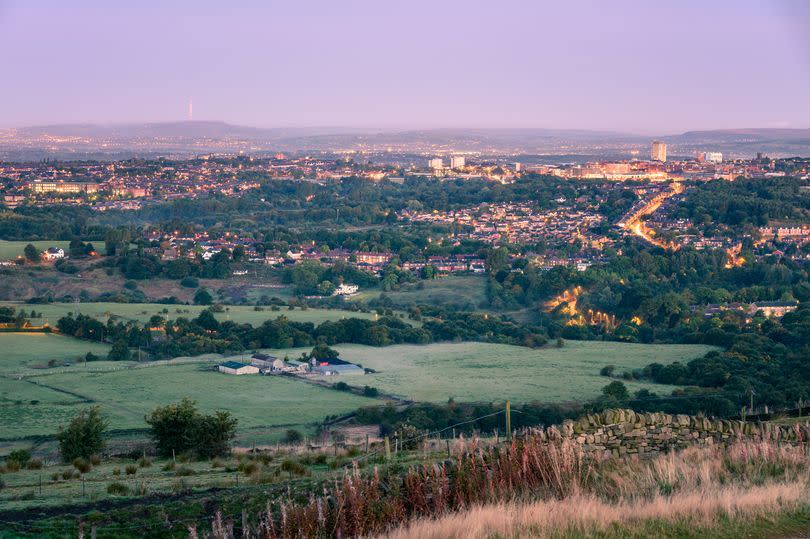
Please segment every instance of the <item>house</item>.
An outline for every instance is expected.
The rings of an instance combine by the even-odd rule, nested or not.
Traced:
[[[749,312],[754,313],[761,310],[766,317],[775,317],[779,318],[785,315],[785,314],[796,310],[798,306],[798,301],[762,301],[753,303],[750,306]]]
[[[42,259],[46,261],[53,261],[65,258],[65,253],[63,249],[56,247],[49,247],[48,249],[42,252]]]
[[[352,285],[342,284],[333,291],[333,295],[338,296],[338,295],[343,296],[349,296],[353,295],[357,293],[359,288],[357,285]]]
[[[254,366],[234,361],[228,361],[219,365],[218,368],[219,372],[235,375],[254,374],[259,374],[259,368]]]
[[[321,359],[319,360],[314,358],[310,360],[310,369],[313,373],[328,376],[342,374],[364,374],[365,371],[360,366],[337,358]]]

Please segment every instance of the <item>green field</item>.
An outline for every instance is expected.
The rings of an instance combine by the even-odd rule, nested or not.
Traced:
[[[17,380],[1,379],[0,430],[4,439],[23,436],[53,434],[58,426],[88,404],[82,400],[98,404],[109,418],[111,429],[146,429],[143,417],[157,406],[175,402],[185,396],[195,399],[203,411],[228,410],[239,420],[239,429],[262,429],[277,439],[287,427],[306,428],[308,424],[321,421],[328,415],[342,414],[380,401],[320,387],[293,379],[265,376],[232,376],[213,371],[209,362],[180,365],[167,363],[139,368],[128,368],[123,364],[108,372],[83,372],[79,366],[75,372],[64,371]]]
[[[52,240],[34,241],[12,241],[0,240],[0,260],[9,260],[23,255],[25,246],[30,243],[34,245],[39,251],[43,251],[50,247],[59,247],[67,251],[69,246],[69,241]]]
[[[195,305],[181,305],[118,303],[89,302],[76,304],[70,303],[58,303],[30,305],[15,303],[2,303],[1,305],[21,308],[28,312],[33,309],[54,326],[59,318],[75,311],[106,321],[108,317],[115,316],[127,320],[148,321],[154,314],[172,319],[180,317],[193,318],[208,307]],[[293,310],[283,307],[276,312],[267,307],[262,311],[257,311],[251,306],[227,306],[223,312],[214,314],[219,321],[231,320],[238,323],[248,323],[252,325],[259,325],[267,320],[273,320],[282,315],[296,322],[311,322],[317,325],[325,321],[333,321],[348,318],[374,319],[377,314],[325,309],[303,309],[297,308]]]
[[[398,306],[406,306],[412,304],[421,304],[454,305],[477,310],[486,302],[486,281],[483,275],[452,275],[427,281],[406,285],[399,291],[383,292]],[[358,299],[368,300],[380,294],[378,290],[359,293]]]
[[[615,364],[617,373],[643,367],[651,362],[667,363],[685,361],[701,356],[714,348],[701,345],[652,345],[586,341],[566,341],[563,348],[550,347],[535,349],[507,345],[478,343],[441,343],[426,345],[400,345],[383,348],[376,348],[359,345],[335,345],[342,359],[358,363],[379,372],[363,376],[343,377],[348,383],[356,385],[371,385],[385,392],[420,401],[445,402],[450,398],[460,401],[490,402],[510,399],[514,402],[563,402],[595,398],[610,380],[598,374],[602,366]],[[630,392],[645,388],[667,395],[674,387],[640,382],[626,382]]]
[[[1,332],[0,337],[0,373],[18,372],[22,368],[45,368],[50,360],[55,360],[60,363],[66,361],[71,362],[83,358],[89,351],[101,357],[105,357],[110,347],[104,344],[81,340],[65,336],[46,333],[9,333]]]

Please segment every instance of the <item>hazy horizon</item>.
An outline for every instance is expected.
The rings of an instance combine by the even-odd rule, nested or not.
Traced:
[[[799,0],[683,2],[673,6],[629,1],[607,3],[590,0],[567,4],[510,1],[494,6],[482,1],[430,3],[419,1],[394,6],[365,1],[280,3],[247,1],[227,6],[208,1],[143,2],[124,6],[93,0],[62,3],[51,0],[0,0],[0,46],[6,52],[6,83],[0,87],[0,128],[71,124],[121,125],[186,121],[189,101],[193,101],[193,119],[264,128],[333,127],[396,131],[440,129],[539,129],[604,131],[640,135],[666,135],[698,130],[762,128],[810,128],[810,123],[810,4]]]

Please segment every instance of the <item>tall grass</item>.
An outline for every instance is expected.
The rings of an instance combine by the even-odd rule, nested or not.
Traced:
[[[719,447],[697,447],[647,460],[597,460],[585,454],[577,444],[552,430],[530,433],[503,447],[479,447],[475,442],[446,461],[412,468],[401,474],[389,474],[377,468],[369,475],[362,475],[357,466],[323,494],[300,503],[288,499],[268,504],[265,511],[237,527],[240,535],[265,539],[309,537],[361,537],[388,533],[392,537],[478,537],[558,534],[573,530],[602,529],[615,524],[626,524],[647,519],[694,519],[703,522],[722,514],[732,516],[761,514],[794,504],[808,494],[808,458],[803,448],[779,446],[774,442],[741,442],[726,449]],[[225,538],[234,536],[234,524],[216,516],[210,537]]]

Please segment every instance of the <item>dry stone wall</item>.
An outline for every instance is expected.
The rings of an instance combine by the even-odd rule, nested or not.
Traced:
[[[609,409],[598,413],[585,415],[575,421],[569,420],[563,423],[560,434],[579,443],[585,451],[607,457],[618,457],[634,455],[650,457],[672,449],[679,449],[696,445],[727,445],[741,439],[782,441],[786,443],[806,443],[810,438],[810,427],[806,423],[786,426],[765,422],[747,422],[736,420],[714,420],[700,417],[659,413],[639,413],[626,409]]]

